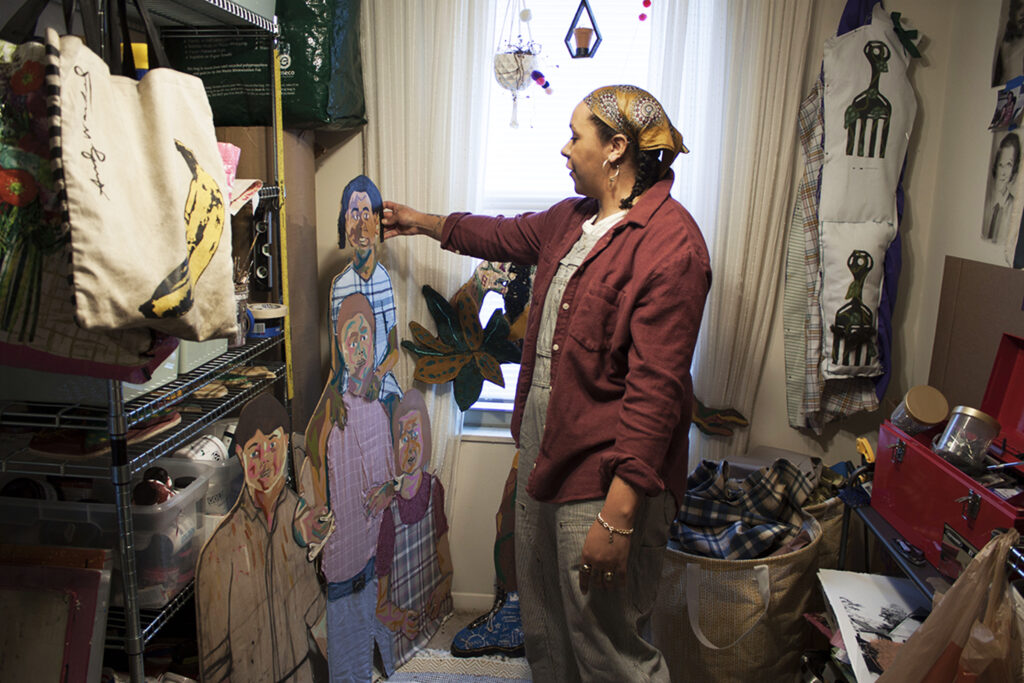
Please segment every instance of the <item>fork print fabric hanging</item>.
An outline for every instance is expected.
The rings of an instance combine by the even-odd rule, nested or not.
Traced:
[[[897,230],[896,190],[916,113],[916,99],[906,72],[911,58],[893,29],[893,19],[878,3],[873,10],[871,23],[826,41],[824,52],[824,149],[819,216],[822,280],[822,371],[826,378],[879,375],[882,371],[877,345],[877,311],[881,295],[884,255]]]

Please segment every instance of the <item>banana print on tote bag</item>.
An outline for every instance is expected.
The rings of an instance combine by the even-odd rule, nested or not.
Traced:
[[[150,299],[140,306],[140,310],[146,318],[177,317],[188,312],[194,304],[193,292],[198,280],[208,266],[217,250],[223,232],[224,220],[224,195],[213,177],[198,164],[193,153],[179,141],[175,140],[175,145],[193,174],[184,210],[185,237],[188,251],[186,257],[158,286]]]

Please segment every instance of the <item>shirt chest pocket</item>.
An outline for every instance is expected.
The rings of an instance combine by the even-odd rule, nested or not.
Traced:
[[[601,283],[589,283],[578,291],[573,306],[575,310],[571,312],[568,335],[588,351],[600,351],[610,348],[617,317],[619,296],[621,292]]]

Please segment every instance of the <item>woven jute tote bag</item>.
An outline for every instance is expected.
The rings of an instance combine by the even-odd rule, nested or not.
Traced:
[[[811,542],[796,551],[776,556],[746,560],[727,560],[703,557],[667,548],[659,590],[659,596],[652,618],[653,641],[666,658],[674,682],[704,682],[797,681],[800,674],[800,655],[805,645],[807,624],[803,616],[811,594],[817,590],[816,566],[822,534],[818,520],[807,516],[802,527],[810,534]]]

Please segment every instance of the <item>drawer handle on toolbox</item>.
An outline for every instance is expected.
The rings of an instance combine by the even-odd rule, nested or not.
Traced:
[[[981,495],[972,489],[969,489],[968,495],[959,498],[954,501],[962,504],[962,518],[967,521],[971,521],[977,518],[980,510],[981,502]]]
[[[894,444],[890,446],[891,454],[890,454],[892,462],[899,464],[903,461],[906,450],[906,443],[901,439]]]

